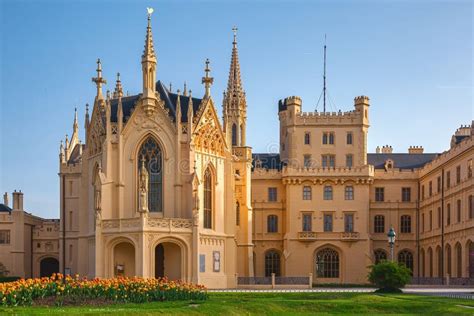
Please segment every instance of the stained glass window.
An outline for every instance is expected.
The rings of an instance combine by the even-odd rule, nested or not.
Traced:
[[[148,137],[141,147],[138,154],[138,168],[140,168],[142,159],[144,159],[146,168],[149,176],[148,191],[148,208],[150,212],[163,212],[163,190],[162,157],[162,152],[157,142],[152,137]]]

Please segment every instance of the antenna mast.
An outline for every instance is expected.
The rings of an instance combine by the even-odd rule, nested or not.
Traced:
[[[323,83],[323,111],[326,112],[326,35],[325,33],[325,37],[324,54],[324,66]]]

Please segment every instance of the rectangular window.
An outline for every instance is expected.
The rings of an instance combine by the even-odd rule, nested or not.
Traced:
[[[411,216],[409,215],[402,215],[400,219],[401,223],[400,222],[401,229],[401,233],[411,233]],[[424,213],[422,216],[423,228],[424,230]]]
[[[429,181],[429,195],[431,198],[432,194],[432,181]]]
[[[304,136],[304,143],[305,145],[309,145],[310,143],[310,133],[308,132],[306,132]]]
[[[271,202],[276,202],[277,200],[277,188],[275,187],[269,187],[268,190],[268,201]]]
[[[379,202],[383,202],[384,200],[384,188],[382,187],[376,187],[375,190],[375,201]]]
[[[473,173],[473,163],[472,159],[469,159],[467,165],[467,171],[468,169],[467,176],[469,178],[471,178]]]
[[[440,193],[441,191],[441,178],[439,175],[437,178],[437,193]]]
[[[335,168],[335,155],[322,155],[322,167],[325,168]]]
[[[438,228],[440,228],[442,224],[441,209],[441,207],[438,207]]]
[[[456,169],[456,182],[458,185],[461,181],[461,166],[457,166]]]
[[[457,222],[460,223],[461,221],[461,200],[457,200]]]
[[[324,214],[324,232],[332,232],[333,228],[333,219],[332,214]]]
[[[474,218],[474,196],[470,195],[468,198],[468,202],[469,206],[468,208],[469,214],[469,218],[472,219]]]
[[[335,143],[335,135],[332,131],[330,134],[329,132],[329,144],[332,145]]]
[[[311,232],[312,230],[312,214],[303,214],[302,223],[302,231],[305,232]]]
[[[346,144],[348,145],[352,145],[353,143],[353,136],[352,132],[348,132],[346,136]]]
[[[275,215],[269,215],[267,218],[267,232],[270,233],[274,233],[278,232],[278,217]]]
[[[354,232],[354,215],[352,214],[344,214],[344,231],[347,232]]]
[[[411,188],[409,187],[403,187],[402,190],[402,201],[405,202],[410,202],[411,200]]]
[[[311,200],[312,198],[312,188],[309,186],[304,186],[303,189],[303,200]]]
[[[199,257],[199,269],[201,273],[204,273],[205,271],[205,254],[200,254]]]
[[[0,230],[0,244],[10,244],[10,230]]]
[[[383,233],[385,232],[384,217],[383,215],[376,215],[374,218],[374,233]]]
[[[433,226],[432,225],[432,211],[429,211],[429,230],[431,231]]]
[[[425,196],[425,188],[423,184],[421,187],[421,199],[424,200]]]
[[[447,223],[445,224],[450,225],[451,223],[451,207],[449,202],[447,205]]]
[[[323,199],[326,200],[332,200],[333,198],[333,190],[332,186],[325,186],[324,188]]]
[[[421,231],[424,232],[425,230],[425,218],[423,213],[422,215],[422,219],[421,217],[422,221],[421,226],[422,226]]]
[[[335,137],[334,132],[323,132],[323,134],[322,143],[326,145],[327,144],[333,145],[335,142]]]
[[[353,156],[352,154],[348,154],[347,156],[346,154],[346,167],[351,168],[352,168],[353,164]]]
[[[451,175],[450,171],[447,171],[446,176],[446,184],[447,188],[450,188],[451,184]]]
[[[352,186],[346,186],[345,189],[345,200],[354,200],[354,187]]]
[[[307,167],[311,167],[312,163],[311,165],[311,155],[307,155],[309,154],[305,155],[304,156],[304,167],[309,168]]]

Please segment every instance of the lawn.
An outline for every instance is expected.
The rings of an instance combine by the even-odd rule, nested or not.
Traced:
[[[345,314],[349,315],[358,314],[370,314],[374,315],[393,314],[401,314],[411,315],[421,314],[428,315],[439,314],[450,315],[461,314],[474,315],[474,301],[404,294],[390,295],[382,295],[362,293],[210,293],[207,301],[192,302],[188,301],[158,302],[139,304],[120,304],[96,307],[87,306],[73,307],[12,307],[8,308],[0,307],[0,313],[45,315],[60,314],[93,314],[134,315],[138,313],[142,315],[274,315],[304,314],[309,315]]]

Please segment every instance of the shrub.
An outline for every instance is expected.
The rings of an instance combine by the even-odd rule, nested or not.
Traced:
[[[368,276],[369,281],[374,284],[379,288],[378,292],[401,292],[399,288],[403,288],[406,284],[410,282],[411,276],[411,271],[404,265],[393,262],[387,261],[383,261],[379,263],[371,266],[371,270]]]

